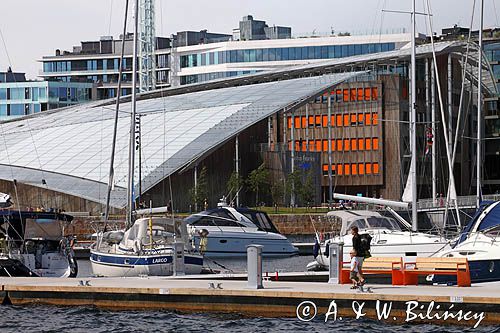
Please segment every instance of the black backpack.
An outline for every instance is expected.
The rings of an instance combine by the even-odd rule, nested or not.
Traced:
[[[360,234],[360,249],[362,253],[363,256],[365,256],[369,255],[370,248],[370,244],[372,239],[372,237],[367,233],[363,234]]]

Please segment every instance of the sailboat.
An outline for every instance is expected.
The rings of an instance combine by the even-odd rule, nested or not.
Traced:
[[[203,256],[195,252],[188,239],[186,224],[182,221],[164,217],[143,217],[135,220],[134,176],[135,156],[135,129],[136,109],[137,53],[139,1],[135,0],[135,8],[133,58],[132,109],[129,143],[129,162],[127,194],[127,210],[126,227],[124,231],[104,231],[98,234],[97,241],[91,246],[90,253],[91,266],[94,274],[98,276],[112,276],[117,277],[151,275],[157,275],[164,276],[169,275],[196,274],[201,273],[203,264]],[[120,65],[113,140],[105,217],[107,222],[109,213],[109,203],[114,171],[113,167],[115,148],[122,74],[122,66]],[[125,39],[127,9],[126,7],[123,37]],[[122,39],[122,48],[121,61],[123,64],[124,43]]]

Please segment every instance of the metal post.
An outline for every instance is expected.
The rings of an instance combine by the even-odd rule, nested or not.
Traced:
[[[256,245],[252,244],[247,246],[247,288],[254,289],[263,289],[262,276],[262,251],[263,245]]]
[[[173,262],[173,275],[176,276],[181,276],[185,275],[185,270],[184,249],[184,243],[181,241],[175,241],[173,245],[174,245]]]
[[[239,180],[239,136],[237,135],[235,139],[235,171],[236,175],[238,178]],[[236,189],[236,207],[238,207],[240,206],[239,201],[239,189]]]
[[[272,124],[271,126],[272,121],[272,117],[270,115],[268,118],[268,150],[270,150],[271,146],[272,139],[271,138],[271,132]]]
[[[343,248],[344,242],[338,243],[328,243],[329,249],[329,279],[328,284],[338,284],[340,280],[340,276],[343,265]]]
[[[437,142],[435,138],[436,136],[436,121],[435,98],[435,76],[434,67],[435,65],[433,59],[431,62],[431,126],[433,138],[433,143],[431,149],[431,157],[432,165],[431,163],[432,171],[432,195],[435,200],[437,196],[437,179],[436,174],[437,176],[436,152],[436,146]]]
[[[327,106],[328,110],[328,168],[329,190],[329,199],[328,206],[329,208],[332,203],[333,199],[333,192],[332,161],[332,151],[331,147],[332,141],[331,143],[332,137],[332,128],[331,119],[332,111],[331,96],[329,91],[328,98],[328,102]]]
[[[417,212],[417,179],[416,175],[417,163],[416,154],[417,156],[416,145],[416,57],[415,34],[415,0],[413,0],[412,3],[411,28],[412,39],[411,62],[411,125],[410,123],[411,131],[411,166],[410,175],[412,179],[412,230],[416,231],[418,227]]]
[[[448,136],[449,138],[448,142],[449,150],[453,152],[453,123],[452,100],[452,61],[451,52],[448,56],[447,71],[447,78],[448,100]],[[449,178],[451,179],[451,174]],[[451,186],[451,181],[450,184]]]
[[[483,23],[484,1],[485,0],[481,0],[480,23],[479,37],[478,64],[478,84],[477,107],[477,169],[476,176],[477,180],[476,189],[476,204],[478,209],[480,207],[481,199],[481,175],[482,141],[481,131],[482,129],[482,85],[482,61]]]
[[[195,206],[195,212],[198,212],[198,200],[197,195],[198,190],[197,185],[198,185],[197,178],[197,165],[195,165],[194,170],[194,188]]]
[[[294,138],[295,126],[295,122],[294,111],[292,111],[291,116],[291,128],[290,132],[291,138],[291,171],[293,175],[295,168],[294,164],[295,160],[295,142]],[[291,193],[290,204],[293,208],[295,205],[295,193],[294,182],[292,182],[291,187]]]
[[[141,115],[137,115],[136,120],[136,140],[135,144],[137,144],[136,149],[138,152],[138,201],[140,205],[142,193],[142,152],[141,131]]]

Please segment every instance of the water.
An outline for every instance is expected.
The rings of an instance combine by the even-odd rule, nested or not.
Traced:
[[[336,322],[330,321],[325,323],[323,319],[316,319],[310,322],[302,322],[294,318],[247,318],[237,315],[191,314],[182,314],[164,311],[112,311],[94,308],[39,306],[1,306],[0,332],[76,332],[145,332],[289,332],[357,332],[361,330],[366,333],[375,332],[400,332],[404,333],[439,332],[461,333],[466,332],[500,332],[500,328],[496,327],[481,326],[476,329],[453,326],[442,326],[427,324],[396,325],[370,320],[358,320],[350,319]]]
[[[306,271],[306,265],[310,262],[314,260],[313,256],[296,256],[288,258],[263,258],[263,274],[267,272],[271,275],[276,272],[302,272]],[[225,269],[216,264],[219,264],[225,267],[230,271],[237,273],[245,273],[247,265],[246,258],[230,258],[222,259],[218,258],[213,260],[208,259],[204,259],[204,266],[214,270],[225,271]],[[88,277],[92,276],[92,272],[89,260],[78,260],[78,269],[79,267],[78,277]]]

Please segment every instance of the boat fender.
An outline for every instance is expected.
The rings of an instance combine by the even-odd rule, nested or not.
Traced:
[[[138,239],[136,239],[133,244],[133,248],[136,253],[138,254],[142,252],[142,244],[140,240]]]

